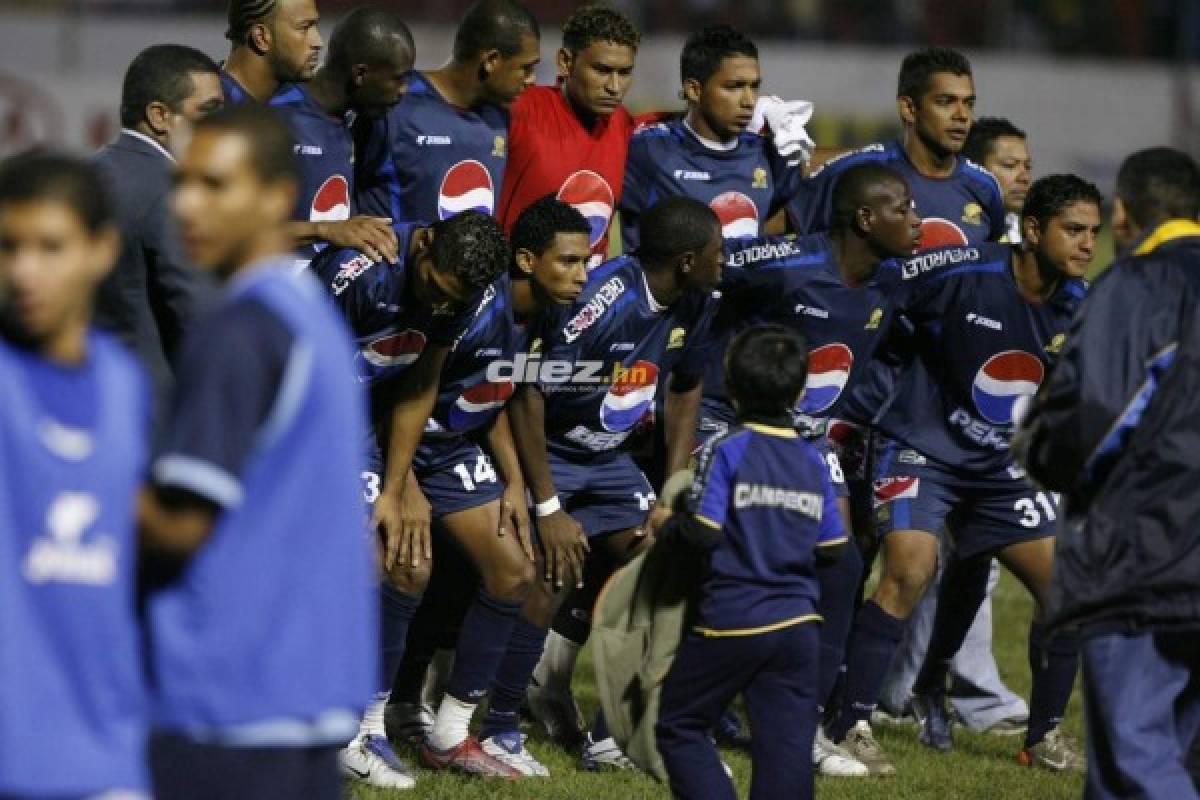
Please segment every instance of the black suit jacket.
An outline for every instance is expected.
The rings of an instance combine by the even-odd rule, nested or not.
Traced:
[[[169,198],[173,165],[169,158],[152,144],[124,131],[116,140],[99,151],[93,158],[107,177],[115,203],[123,241],[119,261],[98,291],[94,324],[115,334],[136,352],[146,368],[154,385],[156,404],[160,409],[173,384],[172,362],[185,331],[212,293],[212,281],[186,263],[171,216]]]

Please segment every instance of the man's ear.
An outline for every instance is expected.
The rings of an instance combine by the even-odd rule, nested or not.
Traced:
[[[171,130],[170,118],[173,112],[166,103],[155,100],[147,104],[144,111],[144,118],[153,132],[160,136],[168,134]]]
[[[350,78],[352,86],[356,88],[361,88],[364,84],[369,69],[366,64],[354,64],[350,71]]]
[[[270,51],[273,43],[273,38],[269,26],[260,22],[251,26],[247,34],[247,40],[249,47],[259,55],[264,55]]]
[[[415,229],[412,234],[411,239],[413,245],[414,253],[419,257],[428,253],[431,251],[434,238],[434,231],[432,227],[421,227]]]
[[[574,56],[565,48],[559,48],[556,55],[556,68],[558,77],[565,78],[569,75],[574,61]]]
[[[914,126],[916,122],[917,108],[916,104],[912,98],[907,96],[899,96],[896,102],[897,111],[898,115],[904,124],[908,126]]]
[[[536,257],[533,252],[526,248],[519,248],[514,253],[514,261],[522,276],[529,278],[533,276]]]
[[[1023,242],[1028,244],[1031,248],[1035,248],[1039,243],[1043,232],[1040,224],[1037,218],[1033,216],[1022,216],[1020,222],[1021,233]]]
[[[870,234],[873,230],[875,219],[875,212],[868,206],[862,206],[855,210],[853,217],[853,223],[856,229],[863,234]]]
[[[693,78],[689,78],[683,81],[682,90],[682,96],[685,101],[693,105],[698,105],[700,101],[700,97],[702,90],[702,84],[697,80]]]
[[[685,275],[690,273],[696,262],[696,253],[693,251],[686,251],[677,257],[676,266],[679,272]]]
[[[479,75],[482,82],[487,80],[498,68],[502,55],[498,49],[494,48],[481,53],[479,59]]]

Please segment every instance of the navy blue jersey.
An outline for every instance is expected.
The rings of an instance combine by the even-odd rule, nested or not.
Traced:
[[[1064,343],[1066,330],[1087,288],[1081,280],[1064,280],[1053,296],[1043,303],[1028,302],[1018,291],[1012,265],[1013,251],[1010,245],[984,244],[973,247],[940,248],[914,257],[904,264],[905,281],[910,284],[904,312],[915,326],[914,357],[898,377],[895,398],[879,422],[879,429],[929,458],[956,469],[985,474],[1004,472],[1010,463],[1009,444],[1013,428],[1012,408],[1019,397],[1035,393]]]
[[[354,145],[347,118],[331,115],[318,105],[302,84],[284,85],[269,101],[269,105],[276,107],[285,117],[295,141],[293,145],[300,171],[299,195],[292,219],[301,221],[344,221],[351,217],[351,198],[353,194]],[[319,243],[301,248],[300,259],[304,264],[325,246]]]
[[[134,501],[145,467],[149,415],[147,387],[134,361],[116,341],[97,333],[89,336],[87,360],[77,366],[54,365],[0,337],[0,383],[5,389],[0,410],[0,797],[93,797],[111,790],[146,788],[145,751],[147,709],[134,598],[136,551]]]
[[[713,328],[712,349],[705,357],[704,397],[706,413],[730,421],[734,413],[724,389],[723,349],[737,332],[759,324],[783,324],[802,332],[810,349],[808,378],[798,411],[812,417],[836,417],[842,401],[861,377],[890,325],[901,274],[901,260],[883,261],[872,278],[858,288],[846,284],[839,273],[829,238],[822,234],[800,237],[770,237],[727,243],[721,303]]]
[[[819,590],[816,578],[814,547],[844,543],[846,537],[825,463],[819,452],[792,429],[749,423],[711,441],[702,452],[687,507],[701,523],[721,530],[721,539],[712,551],[698,611],[698,631],[714,635],[743,635],[773,630],[795,623],[820,619],[815,613]]]
[[[332,295],[335,303],[349,323],[356,339],[355,372],[360,382],[375,385],[397,377],[415,363],[427,345],[450,346],[467,325],[476,307],[463,314],[435,314],[415,296],[410,278],[413,265],[408,261],[412,232],[422,226],[415,224],[396,224],[395,229],[399,243],[397,264],[374,260],[355,248],[327,248],[311,262],[310,268]]]
[[[189,334],[181,355],[179,388],[167,438],[151,470],[156,485],[200,495],[219,508],[212,532],[175,581],[152,597],[147,611],[156,686],[155,723],[163,729],[250,746],[316,746],[353,737],[361,707],[377,682],[377,587],[362,500],[362,441],[366,438],[365,403],[352,379],[350,335],[320,285],[307,273],[292,274],[281,260],[240,274],[229,284],[221,301]],[[261,373],[278,375],[272,390],[263,390]],[[259,333],[264,342],[261,354],[254,352]]]
[[[356,209],[362,213],[393,218],[394,222],[445,219],[468,209],[494,214],[502,184],[507,157],[508,113],[504,108],[486,102],[470,110],[450,105],[421,72],[412,71],[405,97],[383,117],[360,120],[355,127],[363,155],[356,188]]]
[[[567,457],[610,451],[620,446],[638,423],[652,409],[659,388],[687,350],[703,346],[717,301],[710,293],[689,292],[669,307],[658,306],[650,293],[641,263],[633,256],[623,256],[601,265],[591,272],[584,290],[573,306],[553,310],[545,322],[538,373],[545,400],[545,420],[548,448]]]
[[[255,98],[230,74],[223,67],[218,74],[226,108],[248,103],[256,103]]]
[[[682,120],[645,125],[635,131],[630,144],[620,205],[623,248],[629,253],[638,247],[638,222],[641,214],[663,198],[679,195],[687,196],[709,205],[718,215],[726,238],[750,237],[759,235],[763,223],[797,192],[802,175],[798,168],[789,167],[767,138],[751,133],[742,133],[731,150],[717,150],[703,144]]]
[[[432,416],[426,426],[426,432],[436,435],[465,433],[489,425],[514,392],[513,370],[502,368],[512,360],[523,337],[514,324],[510,278],[504,275],[484,291],[467,329],[455,342],[442,370],[438,396]]]
[[[959,156],[953,174],[945,178],[931,178],[920,174],[910,161],[901,143],[895,140],[886,143],[874,144],[833,159],[800,183],[799,189],[787,206],[789,217],[794,229],[801,233],[829,231],[832,219],[832,194],[837,179],[847,168],[864,163],[881,163],[899,172],[908,183],[917,213],[922,219],[921,250],[942,246],[974,244],[999,240],[1006,232],[1006,218],[1002,195],[995,179],[988,171]]]

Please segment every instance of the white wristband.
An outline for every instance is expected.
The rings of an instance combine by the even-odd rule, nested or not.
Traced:
[[[535,516],[540,518],[548,516],[561,510],[561,504],[558,496],[555,495],[545,501],[534,505],[534,512]]]

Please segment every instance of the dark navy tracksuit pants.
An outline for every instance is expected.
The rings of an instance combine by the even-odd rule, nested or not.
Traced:
[[[813,797],[812,747],[817,721],[819,627],[810,621],[767,633],[713,637],[687,633],[664,683],[656,731],[657,743],[668,772],[673,796],[690,800],[733,800],[737,796],[708,734],[738,692],[744,697],[751,727],[753,768],[750,797],[754,800],[805,799]]]

